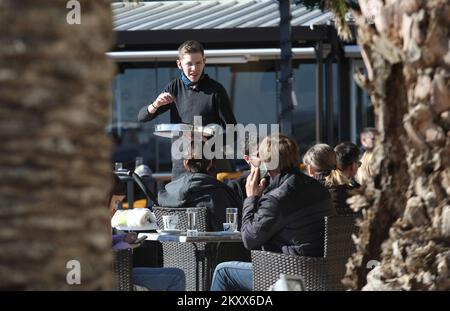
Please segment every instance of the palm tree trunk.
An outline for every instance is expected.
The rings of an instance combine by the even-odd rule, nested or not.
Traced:
[[[66,8],[67,1],[41,0],[2,0],[0,5],[0,139],[2,144],[0,154],[0,289],[31,290],[91,290],[112,288],[111,232],[105,198],[110,186],[109,171],[110,142],[104,134],[104,127],[109,117],[110,87],[114,68],[106,58],[104,53],[109,50],[112,40],[111,4],[107,0],[81,1],[81,24],[67,24],[66,17],[70,10]],[[67,276],[74,266],[66,264],[74,259],[80,263],[80,285],[67,280]]]
[[[352,289],[446,290],[450,289],[450,127],[450,54],[449,50],[450,4],[447,0],[429,0],[387,1],[359,0],[361,14],[354,14],[358,29],[358,39],[367,71],[367,76],[356,75],[357,82],[369,92],[375,110],[377,130],[381,131],[374,154],[373,170],[376,174],[361,195],[352,197],[352,208],[364,210],[357,244],[357,252],[349,262],[345,284]],[[370,272],[367,266],[371,260],[379,261],[380,265]]]

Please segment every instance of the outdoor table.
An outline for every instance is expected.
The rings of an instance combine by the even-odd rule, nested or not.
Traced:
[[[242,242],[241,233],[239,232],[229,232],[220,231],[216,232],[199,232],[197,236],[187,236],[185,232],[178,234],[152,233],[141,233],[137,236],[147,235],[147,240],[158,241],[165,241],[181,243],[192,243],[195,249],[196,271],[196,291],[198,291],[200,283],[209,285],[211,270],[209,265],[206,265],[206,259],[208,256],[206,250],[198,250],[197,243],[203,242],[217,245],[224,242]],[[201,279],[199,273],[201,263],[202,267],[202,272]],[[218,254],[214,254],[216,259]],[[206,270],[206,276],[204,275]]]

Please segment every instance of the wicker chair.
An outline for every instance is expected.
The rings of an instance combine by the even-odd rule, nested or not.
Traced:
[[[324,258],[319,258],[289,255],[265,251],[257,251],[255,250],[251,252],[253,271],[253,284],[254,290],[259,291],[266,290],[278,280],[281,273],[285,274],[301,276],[306,290],[311,291],[320,291],[325,289],[326,273]]]
[[[344,290],[341,280],[345,273],[345,265],[348,259],[354,251],[355,247],[351,236],[356,230],[354,214],[344,216],[335,216],[325,217],[325,244],[324,257],[309,257],[289,255],[264,251],[252,251],[253,275],[253,280],[254,290],[266,290],[277,281],[281,273],[300,276],[303,280],[306,290],[311,291],[336,290]]]
[[[121,250],[113,250],[113,265],[115,281],[115,289],[119,291],[133,291],[132,276],[133,257],[131,249],[123,249]]]
[[[162,242],[163,254],[163,261],[164,267],[174,267],[182,269],[185,273],[186,279],[186,291],[196,291],[196,263],[195,258],[196,254],[194,245],[190,243],[181,243],[165,241]],[[187,228],[187,222],[186,211],[187,207],[181,208],[155,207],[153,208],[157,221],[158,227],[163,228],[162,217],[164,215],[178,215],[178,222],[177,229],[184,230]],[[207,231],[207,207],[199,207],[198,220],[198,231]],[[205,251],[205,243],[196,243],[198,251],[202,252]],[[200,264],[199,276],[207,272],[208,271],[203,271],[203,267]],[[205,290],[205,284],[199,284],[199,290]],[[207,261],[204,266],[209,264]]]
[[[357,226],[355,225],[357,214],[352,215],[344,215],[325,217],[325,252],[327,275],[327,283],[326,290],[334,291],[345,290],[341,282],[341,281],[345,274],[348,258],[355,252],[356,248],[351,235],[357,232]]]

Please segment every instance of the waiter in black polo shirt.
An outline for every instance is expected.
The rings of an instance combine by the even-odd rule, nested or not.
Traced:
[[[181,76],[175,79],[168,84],[163,92],[158,96],[154,102],[140,110],[138,116],[138,121],[142,122],[151,121],[157,116],[169,110],[171,123],[179,123],[194,124],[194,116],[202,116],[202,125],[207,125],[213,123],[218,124],[225,129],[226,124],[236,124],[236,120],[232,111],[227,93],[223,86],[218,82],[212,79],[206,74],[204,74],[205,60],[203,47],[198,41],[191,40],[182,43],[178,49],[179,57],[176,64],[181,71]],[[176,179],[184,172],[183,161],[172,159],[172,179]]]

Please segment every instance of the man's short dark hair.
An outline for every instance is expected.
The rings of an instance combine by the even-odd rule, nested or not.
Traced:
[[[189,172],[194,173],[202,173],[206,174],[207,172],[208,166],[211,160],[201,159],[188,159],[187,161],[187,165]]]
[[[337,164],[338,168],[342,170],[347,168],[348,167],[353,163],[359,161],[360,150],[359,149],[356,145],[350,142],[344,142],[339,144],[334,148],[335,154],[336,152]]]
[[[204,55],[204,49],[201,43],[197,41],[193,40],[189,40],[184,42],[179,46],[178,51],[178,52],[180,59],[184,54],[188,54],[201,53],[203,57]]]
[[[190,149],[189,147],[185,152],[184,158],[187,160],[187,170],[192,173],[207,173],[208,166],[211,161],[211,160],[205,158],[205,154],[203,153],[205,142],[201,141],[201,146],[196,147],[200,147],[198,151],[195,147],[195,141],[193,140],[190,145]],[[201,152],[198,155],[197,152]]]

